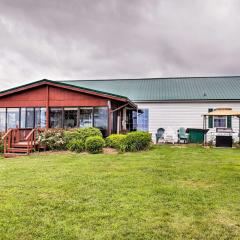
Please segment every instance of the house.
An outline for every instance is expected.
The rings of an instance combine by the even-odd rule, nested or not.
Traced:
[[[158,128],[172,128],[176,130],[180,127],[189,128],[202,128],[203,124],[202,115],[215,109],[224,107],[240,111],[240,77],[236,76],[231,76],[227,77],[201,77],[167,78],[129,79],[93,80],[57,81],[51,81],[46,79],[0,92],[0,130],[5,131],[10,128],[32,128],[37,127],[46,128],[62,128],[85,127],[92,126],[99,127],[105,136],[111,133],[116,133],[127,130],[132,131],[137,130],[148,131],[155,134]],[[217,128],[232,128],[236,139],[239,126],[239,119],[232,118],[231,116],[214,116],[208,123],[207,128],[210,128],[208,136]]]

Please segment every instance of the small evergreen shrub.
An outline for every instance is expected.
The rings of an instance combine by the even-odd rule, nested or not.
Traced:
[[[135,152],[136,151],[146,150],[149,149],[150,145],[152,141],[151,136],[151,134],[147,132],[143,132],[138,131],[134,132],[128,133],[124,141],[125,149],[127,151]]]
[[[125,151],[125,140],[127,136],[128,135],[120,134],[114,134],[110,135],[110,136],[106,138],[106,146],[113,148],[114,148],[121,151]]]
[[[85,149],[85,145],[83,141],[78,139],[73,139],[69,141],[67,145],[67,149],[71,151],[78,152],[78,153],[84,151]]]
[[[85,149],[89,152],[94,154],[102,152],[103,146],[104,148],[105,143],[104,139],[100,136],[91,136],[87,138],[85,144]]]
[[[65,150],[66,148],[66,143],[64,135],[64,130],[62,129],[47,129],[39,135],[37,141],[40,145],[45,147],[50,150]]]
[[[91,136],[98,136],[102,137],[102,133],[101,132],[98,128],[90,127],[88,128],[82,128],[71,130],[66,131],[64,135],[65,135],[65,140],[67,143],[74,139],[82,140],[85,144],[86,139]]]

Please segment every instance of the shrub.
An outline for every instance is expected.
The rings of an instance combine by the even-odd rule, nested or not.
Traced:
[[[65,140],[67,143],[74,139],[82,140],[85,144],[86,139],[91,136],[98,136],[102,137],[102,133],[101,132],[98,128],[90,127],[88,128],[82,128],[71,130],[65,132]]]
[[[4,136],[4,132],[0,132],[0,153],[3,153],[4,151],[4,143],[2,137]]]
[[[66,143],[64,135],[64,130],[62,129],[46,129],[44,132],[40,133],[39,137],[37,142],[41,145],[45,147],[50,150],[65,150],[66,148]]]
[[[85,150],[85,146],[83,141],[78,139],[72,139],[72,141],[71,139],[67,145],[67,149],[71,151],[80,152],[84,151]]]
[[[0,144],[0,153],[3,153],[4,151],[4,145],[2,144]]]
[[[100,136],[92,136],[87,138],[85,143],[85,147],[88,152],[96,154],[94,153],[97,153],[102,152],[103,146],[104,148],[105,143],[104,139]]]
[[[125,149],[127,151],[136,151],[147,150],[150,146],[152,139],[151,140],[151,135],[150,133],[137,131],[138,132],[134,132],[128,133],[124,141]]]
[[[106,138],[106,146],[111,147],[117,149],[121,151],[125,151],[125,140],[127,136],[128,135],[118,134],[114,134],[110,135],[110,136]]]

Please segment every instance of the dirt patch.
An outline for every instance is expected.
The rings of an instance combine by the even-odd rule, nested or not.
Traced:
[[[116,149],[110,148],[104,148],[103,151],[104,154],[118,154],[118,151]]]
[[[41,152],[36,152],[31,155],[53,155],[58,154],[65,155],[73,153],[74,152],[68,151],[45,151]],[[110,148],[104,148],[103,150],[103,154],[118,154],[118,151],[116,149]],[[84,155],[88,155],[91,153],[86,152],[82,152],[78,154]]]

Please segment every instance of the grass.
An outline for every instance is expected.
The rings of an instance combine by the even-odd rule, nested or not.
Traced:
[[[159,146],[147,152],[112,155],[89,155],[68,153],[39,155],[10,159],[0,159],[0,239],[93,239],[240,239],[240,149],[204,149],[200,147],[189,147],[183,148],[168,146]]]

